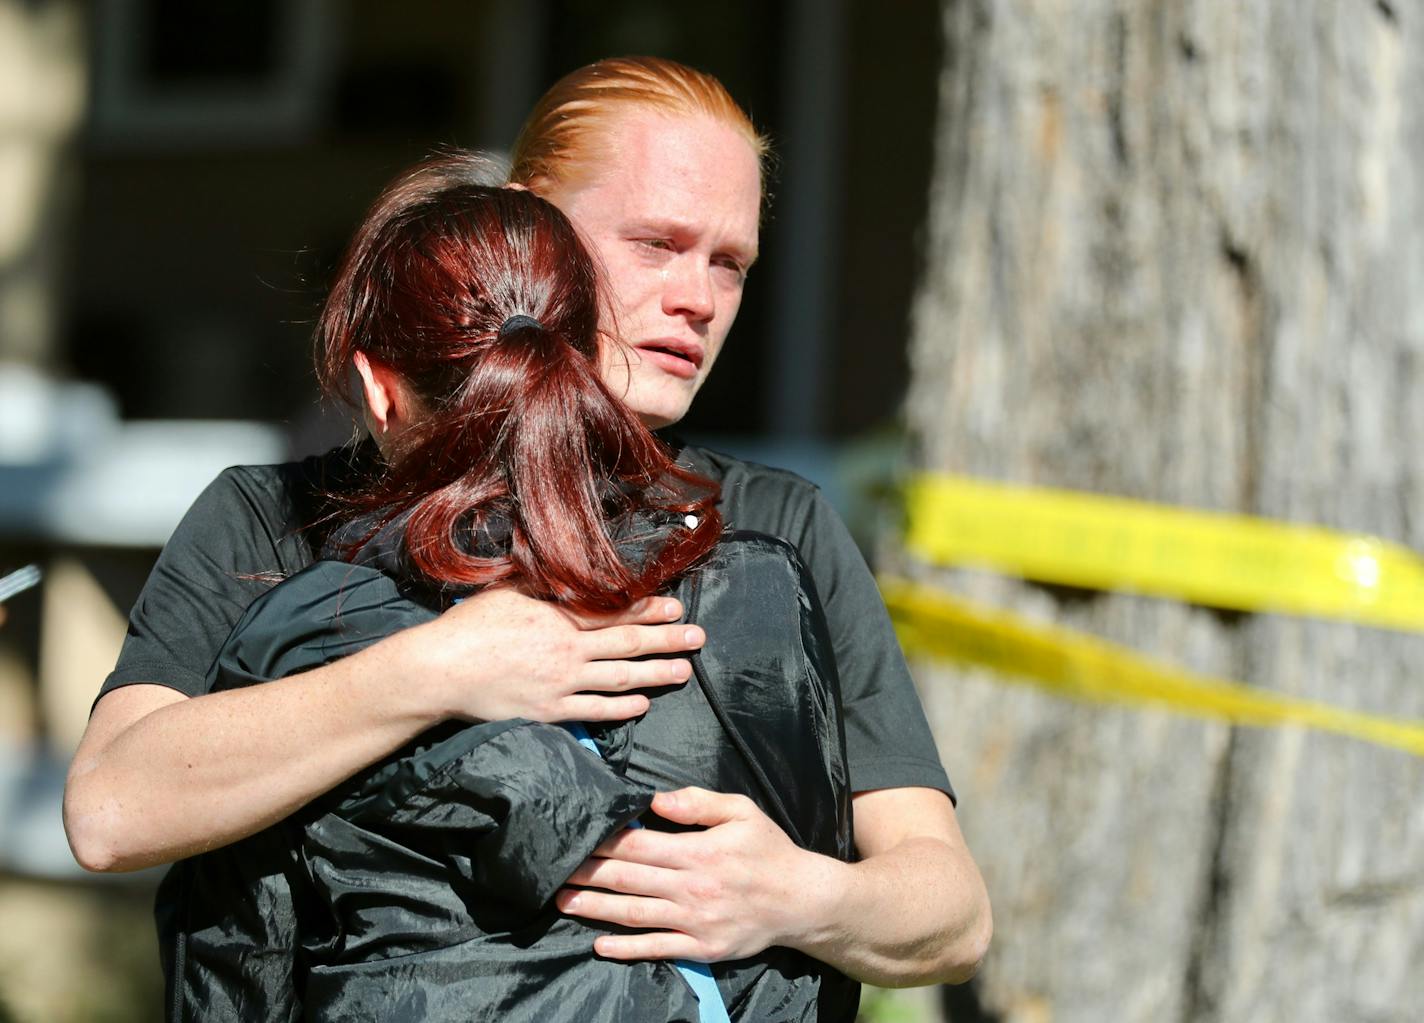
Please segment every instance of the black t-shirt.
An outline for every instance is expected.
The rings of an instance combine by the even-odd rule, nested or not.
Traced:
[[[156,682],[195,697],[205,692],[207,672],[232,628],[252,601],[279,580],[311,564],[322,544],[323,493],[340,490],[362,457],[346,448],[295,463],[228,468],[198,497],[163,550],[129,618],[127,635],[116,667],[103,684],[99,696],[127,684]],[[929,786],[954,795],[873,578],[843,523],[814,485],[794,474],[692,446],[682,448],[679,461],[722,483],[720,506],[725,526],[771,534],[795,545],[809,569],[828,620],[841,686],[850,774],[853,790]]]

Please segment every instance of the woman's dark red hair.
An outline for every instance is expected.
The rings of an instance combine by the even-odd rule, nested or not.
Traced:
[[[583,611],[611,611],[659,590],[705,555],[718,538],[717,485],[676,465],[667,449],[604,384],[598,370],[600,279],[590,256],[559,209],[530,192],[476,184],[483,167],[473,155],[453,154],[434,159],[397,180],[377,201],[351,243],[318,323],[318,374],[325,392],[348,401],[348,369],[357,351],[399,374],[424,405],[424,413],[388,464],[350,498],[350,513],[370,517],[370,535],[403,516],[406,553],[415,567],[435,583],[471,587],[515,580],[533,594]],[[627,522],[669,520],[679,524],[644,538],[632,556],[619,552]],[[500,333],[502,324],[520,314],[538,322]],[[688,513],[698,517],[691,529],[680,524]]]

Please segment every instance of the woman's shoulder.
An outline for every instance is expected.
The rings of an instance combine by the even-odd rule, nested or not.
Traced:
[[[676,446],[677,458],[679,462],[720,481],[741,485],[752,483],[791,492],[814,493],[819,489],[816,484],[790,470],[764,464],[704,446],[678,442]]]
[[[334,509],[334,499],[353,488],[370,461],[362,446],[346,446],[283,463],[233,465],[221,471],[195,501],[178,532],[196,532],[214,542],[238,542],[240,536],[251,535],[255,543],[267,542],[279,547],[299,537],[310,550],[297,567],[310,561],[322,547],[323,526]]]
[[[233,465],[222,470],[199,498],[210,503],[244,503],[251,512],[263,516],[288,512],[292,508],[313,504],[332,494],[340,493],[350,488],[370,464],[370,455],[365,444],[343,446],[287,462]]]
[[[758,531],[797,542],[811,520],[820,516],[825,506],[817,485],[792,471],[763,464],[697,445],[681,445],[678,454],[678,462],[718,482],[721,488],[719,507],[728,528]]]

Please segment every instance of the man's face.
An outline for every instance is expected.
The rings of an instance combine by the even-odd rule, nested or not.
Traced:
[[[712,366],[739,308],[746,274],[757,255],[761,187],[759,162],[747,138],[720,121],[706,116],[673,116],[634,107],[616,116],[608,130],[609,159],[580,184],[554,189],[547,197],[562,209],[601,258],[615,305],[609,326],[627,345],[604,345],[602,372],[605,380],[651,428],[667,425],[682,418]]]

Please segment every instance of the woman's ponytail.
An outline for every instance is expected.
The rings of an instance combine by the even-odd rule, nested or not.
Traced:
[[[502,343],[526,347],[538,367],[510,410],[508,463],[509,483],[519,525],[512,536],[514,557],[532,569],[525,574],[546,579],[557,588],[553,595],[568,600],[578,594],[606,593],[602,605],[621,603],[621,594],[636,586],[636,580],[621,559],[608,533],[605,482],[617,469],[606,462],[603,438],[630,432],[617,413],[622,410],[606,392],[591,361],[548,330],[525,329]]]

